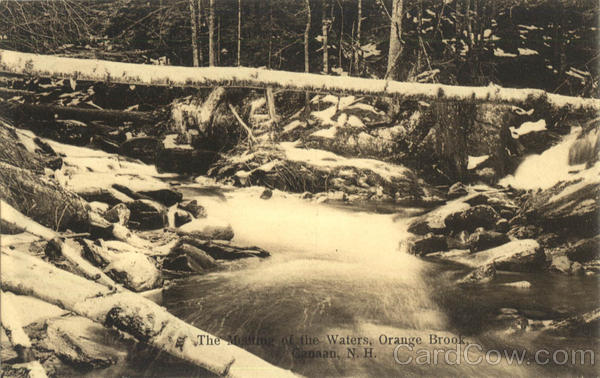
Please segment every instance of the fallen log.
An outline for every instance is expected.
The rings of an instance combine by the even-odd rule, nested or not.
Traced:
[[[71,246],[69,242],[61,241],[60,234],[50,229],[39,224],[22,214],[3,200],[0,200],[0,210],[1,208],[0,219],[15,223],[26,231],[54,244],[54,248],[59,250],[62,255],[73,265],[76,270],[84,276],[100,283],[108,287],[116,288],[117,284],[99,269],[94,266],[82,257],[80,253]]]
[[[146,124],[153,123],[154,119],[151,113],[147,112],[95,109],[72,107],[38,104],[24,104],[8,103],[2,106],[2,112],[15,120],[41,119],[42,120],[53,120],[57,118],[64,119],[72,119],[80,121],[103,121],[115,124],[120,124],[126,122],[131,122],[137,124]]]
[[[94,81],[139,85],[194,87],[221,86],[235,87],[284,88],[291,91],[391,96],[404,100],[471,101],[503,103],[509,103],[517,105],[527,105],[544,103],[551,108],[556,109],[584,110],[597,112],[600,108],[600,99],[575,97],[553,94],[537,89],[504,88],[494,85],[483,87],[455,86],[439,84],[404,82],[290,72],[240,67],[188,67],[147,65],[72,58],[24,53],[0,49],[0,72],[22,75],[57,78],[72,78],[77,80]]]
[[[133,336],[141,342],[206,369],[216,374],[231,377],[275,377],[296,376],[291,372],[277,367],[234,345],[229,345],[224,341],[208,345],[207,340],[216,340],[217,337],[194,327],[168,313],[165,309],[140,295],[127,291],[115,292],[102,285],[87,280],[74,274],[59,269],[33,256],[14,250],[2,250],[1,254],[2,264],[0,268],[2,289],[25,295],[29,295],[56,305],[109,327],[112,326]]]
[[[35,94],[35,92],[26,90],[22,90],[7,88],[0,87],[0,97],[3,98],[11,98],[17,96],[31,96]]]
[[[31,342],[27,334],[23,330],[23,325],[18,315],[15,311],[14,304],[12,303],[14,295],[13,293],[7,293],[3,291],[0,291],[2,306],[0,306],[0,317],[2,326],[7,332],[10,341],[17,351],[30,348],[31,346]]]

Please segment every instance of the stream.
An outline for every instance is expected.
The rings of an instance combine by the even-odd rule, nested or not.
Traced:
[[[588,359],[587,364],[534,366],[533,354],[544,347],[550,354],[559,349],[598,349],[588,338],[575,339],[544,338],[534,331],[514,333],[494,320],[503,308],[517,309],[529,318],[544,320],[591,310],[597,302],[597,279],[593,277],[572,277],[546,273],[529,274],[501,273],[493,284],[475,288],[461,288],[453,282],[469,271],[459,266],[416,258],[401,250],[398,243],[407,236],[407,220],[390,215],[340,209],[304,200],[277,191],[270,200],[259,199],[260,189],[236,189],[219,196],[196,195],[190,187],[181,189],[187,197],[198,199],[208,211],[230,221],[236,233],[235,242],[267,248],[273,255],[265,260],[246,260],[230,265],[227,270],[181,280],[164,293],[162,304],[174,314],[196,326],[242,347],[275,364],[307,376],[415,376],[420,375],[537,376],[541,374],[574,374],[590,374],[595,372]],[[495,350],[528,351],[523,364],[511,363],[504,357],[496,359]],[[459,346],[462,359],[466,345],[477,344],[467,350],[469,361],[482,363],[457,362],[453,354],[445,361],[444,353]],[[502,286],[502,282],[529,280],[533,286],[526,290]],[[159,374],[157,363],[145,365],[145,374]],[[440,351],[438,362],[432,360],[435,351]],[[396,348],[396,341],[410,344]],[[177,373],[188,375],[193,372],[184,370]],[[493,349],[487,362],[485,354]]]

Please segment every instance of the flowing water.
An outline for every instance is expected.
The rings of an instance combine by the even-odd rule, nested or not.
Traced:
[[[588,309],[598,300],[591,300],[597,291],[595,279],[569,279],[545,276],[517,277],[510,275],[501,276],[498,283],[483,290],[460,289],[452,281],[466,273],[462,268],[419,259],[402,251],[398,242],[407,237],[407,221],[394,216],[333,208],[277,193],[269,200],[259,200],[260,191],[245,189],[226,193],[226,198],[199,196],[208,213],[228,219],[236,232],[235,242],[259,246],[272,252],[272,256],[264,260],[245,260],[232,265],[228,270],[190,278],[179,282],[164,294],[164,304],[171,312],[198,327],[239,345],[273,363],[307,376],[481,375],[492,376],[532,376],[541,374],[541,368],[525,363],[521,366],[508,363],[506,358],[485,363],[485,353],[491,349],[514,348],[519,349],[539,347],[528,333],[515,342],[515,337],[492,321],[502,307],[514,307],[544,319]],[[468,343],[482,345],[468,349],[469,362],[484,358],[481,364],[457,363],[453,353],[444,361],[446,351],[458,349],[462,359]],[[525,291],[499,286],[502,281],[515,281],[529,279],[534,288]],[[406,345],[399,347],[394,359],[395,342],[413,344],[412,350]],[[436,342],[448,337],[448,344]],[[437,349],[439,361],[432,360]],[[457,344],[461,337],[466,344]],[[554,340],[554,347],[563,345]]]
[[[493,283],[476,287],[459,287],[455,282],[469,271],[460,266],[417,258],[406,253],[400,245],[406,237],[409,219],[398,214],[416,214],[418,208],[384,214],[363,207],[356,209],[320,204],[276,191],[271,199],[262,201],[260,188],[207,190],[205,185],[191,184],[180,187],[187,199],[197,198],[209,214],[229,221],[236,233],[234,241],[240,244],[255,245],[270,251],[272,256],[266,259],[246,259],[231,263],[223,270],[176,281],[163,295],[162,303],[170,312],[200,328],[244,348],[270,362],[306,376],[485,376],[596,375],[597,371],[589,361],[562,364],[562,352],[558,362],[547,361],[554,351],[593,350],[597,356],[598,346],[590,335],[572,338],[548,337],[535,328],[551,321],[594,309],[598,302],[598,282],[596,277],[577,277],[546,273],[527,274],[501,273]],[[203,371],[139,346],[125,367],[108,368],[105,375],[183,376],[202,375]],[[544,161],[556,161],[563,174],[568,174],[568,144],[574,141],[576,134],[571,134],[559,145],[547,152]],[[529,157],[505,184],[528,187],[538,155]],[[515,289],[501,283],[526,280],[533,284],[530,289]],[[529,330],[518,330],[522,315],[531,320]],[[511,358],[513,352],[526,354],[522,364]],[[545,351],[539,365],[532,357],[539,350]],[[586,175],[579,166],[575,175]]]

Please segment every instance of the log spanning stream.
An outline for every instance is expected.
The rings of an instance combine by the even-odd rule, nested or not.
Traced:
[[[390,376],[423,375],[532,376],[560,372],[561,364],[535,365],[534,352],[546,348],[550,355],[540,354],[541,363],[556,350],[598,349],[585,339],[566,340],[541,337],[535,332],[515,333],[508,327],[499,326],[495,318],[516,308],[538,319],[547,319],[563,311],[588,310],[597,300],[590,300],[590,293],[597,292],[597,282],[594,278],[548,275],[500,274],[493,285],[468,289],[457,286],[454,281],[467,273],[463,268],[417,258],[399,249],[399,241],[406,237],[407,222],[389,215],[334,208],[278,193],[268,200],[261,200],[256,189],[242,189],[225,193],[225,199],[214,196],[198,196],[191,187],[183,191],[188,197],[200,199],[209,212],[229,220],[236,231],[235,241],[263,247],[272,252],[270,259],[238,262],[227,270],[182,280],[165,292],[162,303],[169,311],[196,326],[220,337],[220,342],[232,342],[270,362],[306,376]],[[529,290],[505,287],[502,282],[526,279],[533,284]],[[161,363],[154,361],[141,366],[143,374],[161,375]],[[526,353],[524,363],[509,362],[504,351]],[[567,372],[593,373],[594,365],[569,365]],[[193,370],[168,370],[169,374],[191,375]]]

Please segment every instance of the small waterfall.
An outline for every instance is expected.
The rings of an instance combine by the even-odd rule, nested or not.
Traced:
[[[509,185],[519,189],[546,189],[551,187],[560,181],[582,177],[589,175],[594,171],[598,171],[598,164],[591,168],[586,168],[586,163],[570,165],[570,161],[577,164],[580,161],[574,161],[573,151],[576,143],[581,143],[578,139],[581,132],[581,127],[573,127],[570,133],[564,137],[559,143],[540,154],[534,154],[529,156],[522,162],[513,175],[508,175],[500,181],[500,185],[508,186]]]

